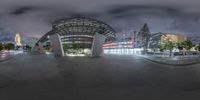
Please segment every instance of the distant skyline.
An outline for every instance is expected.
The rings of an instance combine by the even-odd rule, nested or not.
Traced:
[[[133,31],[138,31],[145,24],[143,23],[148,23],[151,33],[162,32],[176,33],[185,34],[189,36],[195,36],[200,34],[200,6],[199,8],[200,1],[194,0],[175,0],[177,1],[171,0],[133,0],[135,1],[127,0],[0,0],[0,35],[5,28],[9,29],[13,32],[19,32],[22,36],[29,37],[40,37],[50,30],[51,30],[51,23],[56,20],[64,18],[75,17],[88,17],[95,18],[104,22],[105,22],[111,26],[119,33],[129,33]]]

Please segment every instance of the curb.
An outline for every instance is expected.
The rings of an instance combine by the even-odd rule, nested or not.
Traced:
[[[10,57],[6,59],[0,61],[0,63],[7,61],[15,57]]]
[[[138,57],[141,57],[152,62],[153,62],[166,65],[177,66],[186,66],[198,64],[200,63],[200,60],[199,62],[195,62],[182,64],[176,64],[166,63],[154,60],[141,56]],[[137,56],[138,56],[138,55],[137,54]]]
[[[5,62],[16,57],[18,54],[14,55],[10,57],[9,57],[6,59],[0,61],[0,64]]]

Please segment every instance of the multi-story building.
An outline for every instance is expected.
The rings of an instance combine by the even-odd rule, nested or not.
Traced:
[[[114,29],[105,23],[101,21],[95,20],[97,19],[85,18],[71,18],[67,19],[64,19],[56,21],[52,24],[52,30],[46,34],[38,41],[39,47],[41,47],[41,48],[46,45],[49,45],[54,54],[61,56],[70,55],[78,56],[79,55],[99,56],[100,56],[102,52],[102,47],[104,42],[109,41],[115,41],[116,35]]]
[[[104,47],[104,53],[107,54],[136,54],[144,53],[150,51],[150,52],[155,50],[160,51],[160,46],[163,45],[166,40],[169,40],[174,43],[179,43],[184,41],[188,39],[187,38],[185,35],[176,34],[172,33],[161,33],[150,34],[150,32],[149,28],[147,24],[145,24],[140,30],[139,32],[133,32],[131,37],[125,37],[124,41],[117,41],[109,43],[105,43],[103,47]]]
[[[123,38],[119,40],[111,43],[105,43],[104,46],[104,53],[107,54],[130,54],[141,53],[141,51],[146,51],[148,46],[148,42],[150,38],[151,35],[150,32],[149,28],[146,22],[142,28],[141,28],[139,32],[135,31],[133,33],[129,33],[132,34],[127,36],[124,35],[120,38]]]
[[[162,32],[158,33],[152,34],[148,43],[148,48],[151,49],[158,49],[162,46],[160,45],[163,45],[166,40],[168,40],[174,43],[180,43],[188,39],[187,38],[185,35],[183,35],[172,33],[160,33]]]
[[[148,42],[150,38],[151,34],[148,26],[146,22],[144,25],[137,34],[136,37],[136,41],[135,45],[136,43],[135,48],[144,48],[142,49],[146,50],[148,46]]]

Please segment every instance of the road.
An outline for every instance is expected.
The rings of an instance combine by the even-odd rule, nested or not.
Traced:
[[[0,64],[0,100],[200,100],[200,64],[182,67],[162,65],[148,61],[136,56],[106,56],[99,58],[74,57],[68,58],[69,57],[57,58],[50,55],[31,54],[21,54],[7,61]]]

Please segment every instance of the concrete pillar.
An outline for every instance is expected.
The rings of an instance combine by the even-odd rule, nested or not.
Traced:
[[[93,42],[91,50],[92,52],[92,57],[96,57],[100,56],[103,50],[102,49],[103,45],[105,41],[105,36],[101,34],[96,33],[93,38]]]
[[[40,45],[38,47],[38,51],[39,53],[43,53],[44,47],[43,49],[43,44],[41,43],[37,44]]]
[[[52,35],[50,37],[50,41],[52,49],[53,52],[55,56],[64,56],[63,46],[61,40],[60,36],[57,34]]]

